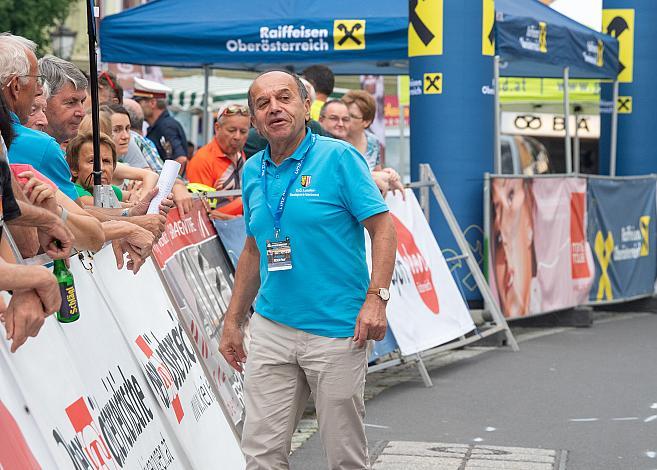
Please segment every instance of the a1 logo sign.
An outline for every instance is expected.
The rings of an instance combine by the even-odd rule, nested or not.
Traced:
[[[397,232],[398,248],[398,252],[401,258],[411,272],[417,290],[426,306],[435,314],[439,314],[439,302],[436,290],[433,284],[431,272],[429,265],[416,244],[412,234],[397,217],[391,214]]]

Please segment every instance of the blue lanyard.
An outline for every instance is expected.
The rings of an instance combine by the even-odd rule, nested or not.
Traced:
[[[282,216],[289,193],[292,186],[299,174],[310,149],[314,146],[316,139],[316,135],[311,133],[311,141],[303,156],[298,162],[287,186],[280,198],[276,210],[273,209],[267,196],[267,191],[266,170],[269,162],[265,157],[269,152],[269,146],[261,158],[261,172],[260,176],[263,194],[268,208],[274,220],[274,235],[277,240],[280,234],[280,225]]]

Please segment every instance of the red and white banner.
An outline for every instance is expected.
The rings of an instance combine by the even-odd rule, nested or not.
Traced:
[[[59,324],[54,316],[49,317],[36,338],[32,338],[14,354],[9,354],[6,342],[1,348],[3,357],[48,448],[53,464],[45,457],[38,457],[41,468],[136,469],[188,469],[188,461],[178,452],[178,445],[168,431],[158,406],[134,358],[92,279],[94,275],[83,267],[79,259],[71,258],[71,270],[76,280],[76,289],[81,316],[78,321],[68,324]],[[37,458],[38,452],[32,446],[33,455]]]
[[[192,345],[177,318],[176,311],[161,282],[154,263],[150,259],[135,276],[127,270],[117,271],[113,264],[113,253],[106,249],[95,256],[100,289],[106,296],[122,332],[138,361],[174,435],[184,450],[193,468],[214,468],[220,463],[223,468],[237,469],[245,467],[244,458],[235,435],[217,401]]]
[[[475,326],[437,243],[412,190],[407,189],[405,202],[400,195],[389,194],[386,199],[397,231],[398,242],[396,263],[390,290],[391,295],[387,310],[388,321],[402,353],[406,355],[417,353],[449,342],[473,330]]]
[[[111,247],[106,247],[93,257],[71,258],[71,271],[74,276],[81,315],[78,321],[67,324],[60,324],[54,316],[49,317],[36,338],[31,338],[14,354],[10,354],[7,340],[0,340],[0,468],[13,469],[63,468],[151,470],[156,469],[221,468],[244,469],[245,463],[237,439],[218,403],[191,344],[179,322],[153,262],[149,260],[137,276],[125,270],[117,271]],[[0,327],[0,334],[4,339],[4,328]]]
[[[506,317],[513,318],[565,309],[586,303],[594,275],[593,257],[586,235],[587,218],[586,197],[587,184],[584,178],[538,178],[534,180],[510,177],[491,179],[491,202],[489,266],[489,282],[494,295]]]
[[[231,368],[218,351],[221,329],[225,313],[232,294],[233,280],[232,270],[222,248],[214,227],[208,218],[201,201],[195,201],[193,210],[181,219],[176,208],[171,210],[168,217],[165,233],[154,249],[153,257],[157,262],[180,310],[182,316],[201,354],[201,359],[210,375],[210,379],[219,391],[220,399],[235,424],[243,418],[244,407],[242,374]]]

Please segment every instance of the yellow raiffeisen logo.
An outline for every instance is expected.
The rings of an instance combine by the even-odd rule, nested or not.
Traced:
[[[604,42],[600,39],[594,39],[587,41],[587,49],[582,53],[584,61],[590,64],[595,65],[598,67],[602,67],[604,64]]]
[[[628,114],[632,113],[632,102],[633,104],[632,96],[619,96],[617,102],[617,110],[619,114]]]
[[[495,15],[494,0],[482,0],[482,55],[492,56],[495,55]]]
[[[520,37],[519,40],[520,46],[524,49],[543,53],[547,53],[548,49],[548,26],[546,22],[541,21],[536,24],[532,24],[526,27],[525,35]]]
[[[424,94],[442,94],[442,83],[443,73],[424,73],[424,81],[423,90]]]
[[[361,50],[366,48],[365,36],[366,20],[351,20],[343,19],[341,20],[334,20],[334,29],[333,33],[334,37],[334,50]]]
[[[442,55],[443,51],[443,0],[409,0],[408,56],[410,57],[419,56]]]
[[[540,33],[539,38],[539,51],[543,53],[547,53],[547,24],[544,22],[539,22]]]
[[[651,217],[649,216],[642,216],[640,219],[640,231],[642,239],[642,242],[640,254],[640,257],[649,256],[649,229]]]
[[[596,63],[598,67],[602,67],[604,64],[604,44],[602,40],[598,38],[597,45],[597,61]]]
[[[596,300],[613,300],[613,294],[611,282],[608,272],[614,250],[614,241],[612,233],[610,231],[606,238],[603,238],[602,232],[598,231],[595,238],[594,249],[597,259],[601,269]]]
[[[604,9],[602,15],[602,32],[610,35],[618,40],[619,44],[619,71],[618,80],[622,83],[631,83],[633,79],[634,37],[635,13],[635,9]]]

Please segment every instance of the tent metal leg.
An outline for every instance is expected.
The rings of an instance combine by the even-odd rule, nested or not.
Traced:
[[[203,109],[203,131],[202,135],[203,141],[199,147],[203,146],[207,144],[209,140],[209,126],[210,128],[209,118],[210,114],[209,109],[209,88],[210,66],[206,64],[203,68],[204,72],[204,86]]]
[[[569,67],[564,67],[563,74],[563,81],[564,93],[563,98],[564,118],[565,140],[565,150],[566,172],[568,174],[572,173],[573,169],[572,160],[572,149],[570,137],[570,125],[569,127],[570,111],[569,86]]]
[[[575,121],[575,125],[573,143],[573,166],[574,166],[573,170],[575,174],[580,174],[580,140],[578,132],[578,120],[579,116],[576,111],[574,115]]]
[[[500,127],[500,56],[495,56],[493,61],[494,65],[494,114],[494,168],[496,174],[502,174],[501,148],[500,135],[501,130]]]
[[[615,79],[613,86],[613,103],[612,114],[611,129],[610,152],[610,176],[616,176],[617,150],[618,117],[618,107],[619,85],[619,81]]]

